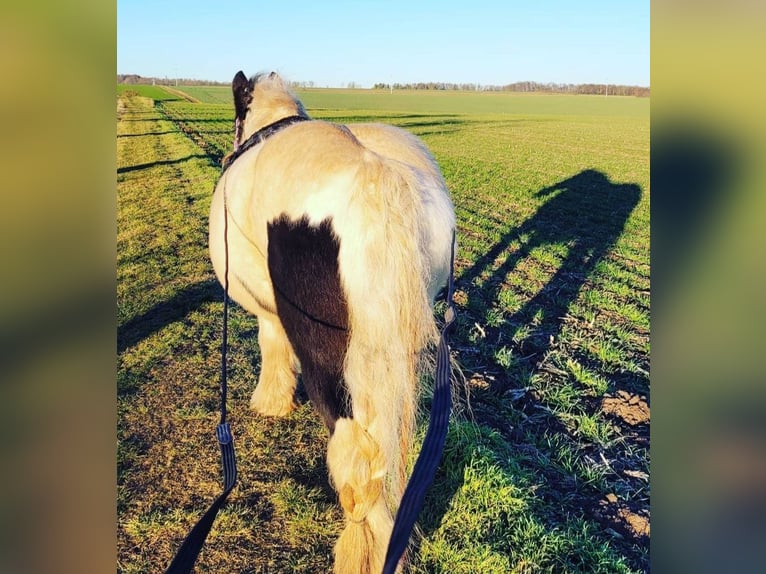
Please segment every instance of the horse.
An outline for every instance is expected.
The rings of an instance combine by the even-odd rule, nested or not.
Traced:
[[[210,210],[209,251],[215,273],[233,300],[257,317],[262,366],[249,406],[262,416],[280,417],[294,410],[297,379],[299,373],[309,398],[328,428],[327,461],[329,480],[337,492],[346,522],[333,550],[335,574],[376,574],[381,572],[397,506],[404,490],[406,465],[414,430],[420,376],[428,363],[438,336],[433,310],[434,299],[450,273],[456,215],[437,162],[420,139],[399,127],[373,123],[338,124],[311,119],[284,79],[274,72],[257,74],[248,79],[240,70],[231,82],[235,109],[235,150],[224,159],[224,170],[215,188]]]

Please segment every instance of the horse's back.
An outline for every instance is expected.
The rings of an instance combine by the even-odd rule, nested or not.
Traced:
[[[399,161],[424,172],[433,177],[441,179],[441,175],[434,159],[421,140],[406,130],[391,125],[374,123],[359,123],[346,126],[362,145],[366,148],[385,158]]]

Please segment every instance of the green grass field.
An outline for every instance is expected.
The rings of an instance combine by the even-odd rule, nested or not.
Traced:
[[[136,94],[140,96],[150,98],[156,101],[167,101],[180,99],[177,95],[172,94],[161,86],[149,85],[139,85],[117,84],[117,96]]]
[[[649,100],[645,98],[632,98],[593,96],[575,96],[555,94],[526,94],[502,92],[477,93],[473,92],[396,90],[392,92],[381,90],[302,89],[296,92],[305,106],[320,114],[327,110],[373,110],[389,112],[425,112],[429,114],[534,114],[647,117],[649,110]],[[231,89],[227,86],[180,87],[185,93],[205,103],[233,105]]]
[[[421,516],[422,537],[413,552],[413,573],[649,572],[649,340],[650,318],[649,224],[649,101],[634,98],[497,94],[305,90],[299,93],[312,117],[340,122],[379,121],[399,125],[422,137],[440,163],[458,215],[457,293],[458,323],[450,344],[471,391],[467,409],[453,417],[442,463]],[[177,87],[200,103],[185,102],[158,87],[131,87],[128,94],[118,91],[118,572],[133,573],[164,569],[187,531],[221,489],[215,430],[217,421],[222,295],[207,257],[207,212],[221,157],[232,149],[233,113],[228,87]],[[303,394],[300,408],[283,420],[263,420],[247,409],[258,371],[257,321],[234,304],[230,323],[230,418],[236,439],[240,481],[213,529],[198,563],[198,572],[326,572],[331,569],[333,545],[342,519],[325,467],[326,432]]]

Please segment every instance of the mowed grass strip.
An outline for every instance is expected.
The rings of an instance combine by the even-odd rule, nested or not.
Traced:
[[[125,95],[129,96],[136,95],[152,99],[156,101],[174,100],[179,99],[178,95],[174,94],[167,90],[162,86],[134,84],[117,84],[117,96]]]
[[[308,111],[315,117],[337,121],[380,121],[400,125],[424,138],[442,168],[458,213],[457,301],[460,317],[451,344],[471,389],[469,417],[453,420],[436,486],[429,492],[421,523],[425,537],[413,551],[414,572],[648,572],[649,510],[649,126],[647,113],[637,113],[625,97],[604,105],[623,108],[551,110],[539,106],[526,113],[488,113],[472,98],[461,112],[429,109],[431,98],[413,99],[406,110],[376,110],[379,101],[355,92],[353,106],[340,96]],[[141,571],[157,556],[170,558],[174,543],[218,491],[218,452],[212,434],[216,422],[220,308],[219,289],[210,274],[206,250],[207,202],[217,175],[214,165],[231,147],[232,105],[163,101],[159,107],[134,110],[160,123],[144,126],[147,146],[171,146],[161,138],[173,136],[192,148],[156,160],[134,159],[150,152],[125,148],[121,167],[153,164],[152,171],[124,169],[117,178],[135,178],[130,195],[121,179],[121,234],[144,219],[145,246],[118,260],[120,267],[143,266],[121,276],[121,321],[129,327],[120,357],[120,518],[120,557],[126,571]],[[230,405],[240,464],[240,485],[235,491],[229,518],[213,528],[214,543],[204,552],[199,571],[324,572],[330,569],[332,544],[341,519],[324,467],[325,432],[308,403],[284,421],[264,421],[246,409],[259,366],[255,321],[234,306]],[[174,202],[199,178],[199,195],[184,207]],[[175,207],[181,215],[162,228],[155,214]],[[163,188],[162,169],[178,183]]]

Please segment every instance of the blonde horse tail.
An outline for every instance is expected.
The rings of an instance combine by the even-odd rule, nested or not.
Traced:
[[[426,214],[420,192],[419,174],[407,166],[367,153],[349,204],[349,214],[339,252],[340,272],[349,310],[350,336],[344,367],[344,378],[351,398],[352,418],[338,419],[328,446],[328,467],[347,520],[345,528],[335,547],[335,574],[377,574],[381,572],[393,524],[392,513],[396,510],[404,489],[407,458],[415,423],[418,375],[421,353],[438,337],[427,286],[430,277]]]

